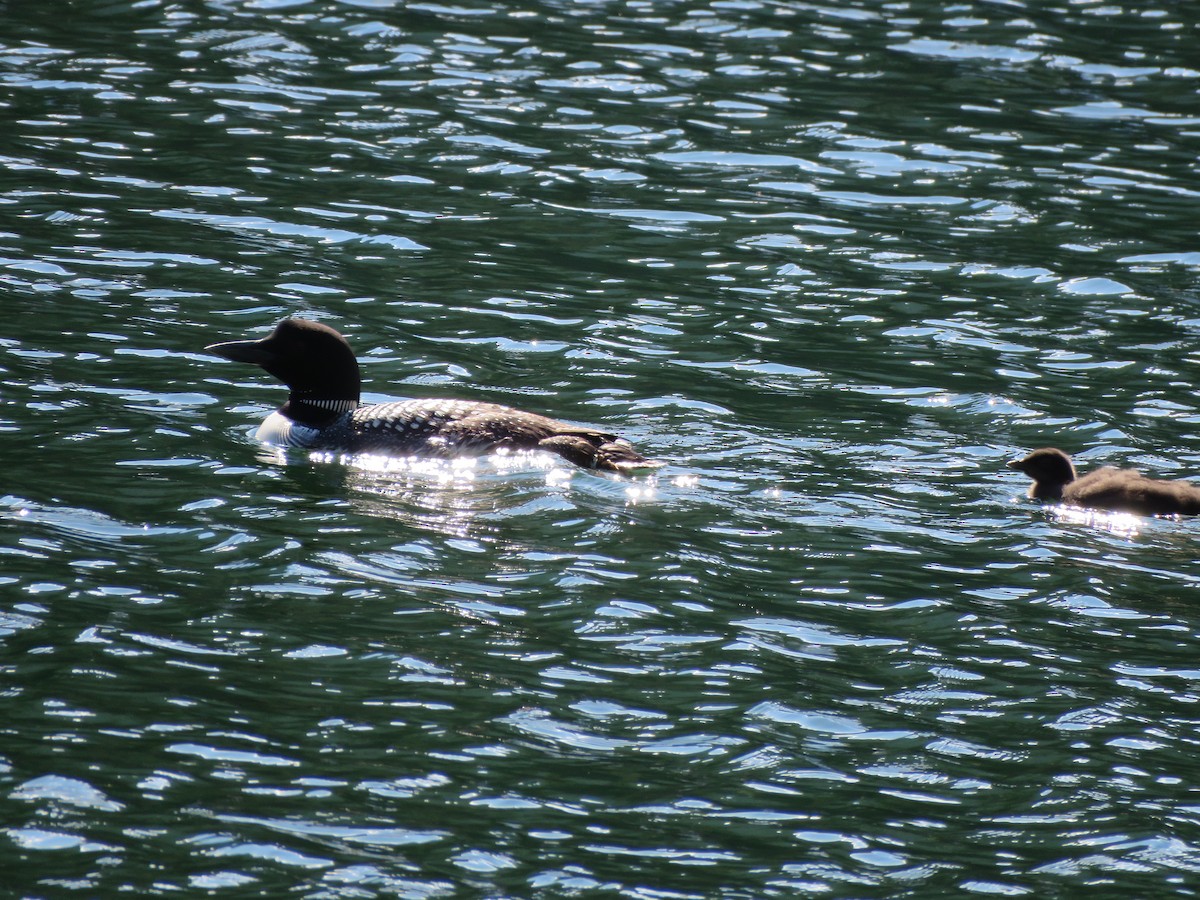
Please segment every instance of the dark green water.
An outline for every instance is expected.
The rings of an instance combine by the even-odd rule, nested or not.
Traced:
[[[1031,505],[1005,461],[1042,444],[1168,477],[1200,476],[1198,225],[1200,122],[1197,10],[1187,3],[1012,2],[702,3],[84,2],[6,2],[0,29],[0,447],[0,887],[12,896],[439,897],[1150,897],[1200,894],[1200,573],[1195,522],[1068,516]],[[204,354],[205,344],[258,333],[295,312],[344,330],[361,353],[368,400],[431,395],[500,401],[619,431],[670,466],[632,483],[536,464],[406,472],[271,455],[249,437],[283,393],[268,377]]]

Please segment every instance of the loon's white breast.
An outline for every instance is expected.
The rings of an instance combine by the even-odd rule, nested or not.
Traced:
[[[261,442],[277,446],[292,447],[308,447],[313,445],[321,434],[321,430],[292,420],[277,410],[271,413],[260,425],[254,437]]]

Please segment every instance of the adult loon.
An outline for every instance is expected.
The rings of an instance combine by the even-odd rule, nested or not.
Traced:
[[[575,426],[543,416],[488,402],[426,399],[367,405],[360,404],[360,374],[356,357],[346,339],[332,327],[300,318],[286,318],[265,339],[226,342],[209,345],[206,350],[229,360],[257,364],[289,386],[289,400],[262,423],[255,437],[266,443],[355,454],[443,457],[502,449],[549,451],[580,467],[623,473],[660,467],[662,463],[644,458],[627,441],[601,430]]]
[[[1032,500],[1060,500],[1067,504],[1143,515],[1200,514],[1200,488],[1185,481],[1172,481],[1147,478],[1134,470],[1102,467],[1079,478],[1069,455],[1055,448],[1041,448],[1020,459],[1006,464],[1030,476],[1034,480],[1027,493]]]

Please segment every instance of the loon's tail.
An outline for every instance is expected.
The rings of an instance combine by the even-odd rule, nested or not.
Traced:
[[[538,441],[538,447],[554,453],[579,467],[629,474],[642,470],[651,470],[661,467],[664,463],[643,457],[626,441],[609,434],[597,432],[583,431],[555,435]]]

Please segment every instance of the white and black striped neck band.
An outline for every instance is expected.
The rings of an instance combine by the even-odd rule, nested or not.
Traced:
[[[333,412],[341,413],[355,410],[359,405],[359,401],[351,399],[312,399],[301,397],[295,397],[296,401],[306,405]]]

